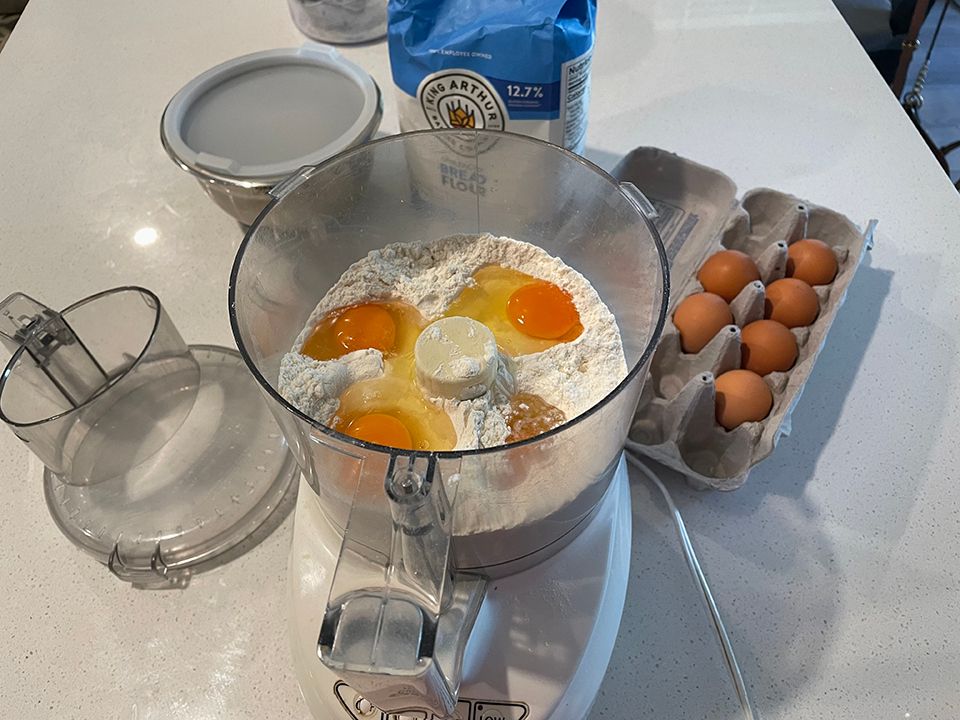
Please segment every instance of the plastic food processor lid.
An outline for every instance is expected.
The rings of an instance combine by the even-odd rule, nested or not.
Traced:
[[[372,78],[360,67],[342,57],[331,47],[309,42],[299,48],[264,51],[236,58],[213,68],[192,80],[173,97],[165,110],[161,125],[161,139],[169,155],[186,169],[200,175],[244,181],[254,184],[273,184],[305,165],[314,165],[369,138],[379,124],[382,113],[380,90]]]
[[[0,417],[44,464],[44,496],[54,522],[73,543],[103,563],[120,579],[143,585],[185,584],[193,572],[225,562],[266,537],[291,509],[299,471],[277,424],[238,352],[228,348],[184,343],[156,295],[143,287],[119,287],[99,293],[56,312],[20,292],[0,301],[0,342],[13,355],[0,370]]]

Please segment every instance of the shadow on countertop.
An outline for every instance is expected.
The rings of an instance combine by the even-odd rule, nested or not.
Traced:
[[[821,680],[823,672],[845,672],[847,688],[866,683],[871,664],[837,667],[838,642],[856,632],[855,616],[870,608],[869,573],[861,563],[879,563],[896,552],[923,492],[926,464],[943,434],[949,399],[942,389],[950,387],[955,366],[924,357],[922,348],[936,347],[940,358],[955,354],[955,343],[937,323],[937,307],[919,305],[913,288],[895,282],[895,271],[872,267],[869,253],[855,278],[794,413],[792,435],[784,438],[772,456],[755,468],[742,488],[729,493],[693,491],[674,472],[656,465],[681,510],[722,615],[756,710],[766,716],[805,701],[804,688]],[[652,588],[657,579],[646,571],[628,590],[652,617],[650,625],[675,623],[683,603],[657,604]],[[884,266],[891,268],[918,264],[936,267],[936,256],[900,252],[884,244]],[[663,699],[635,697],[634,704],[644,702],[662,717],[679,717]],[[635,487],[634,502],[663,506],[656,493],[639,495]],[[625,616],[615,655],[629,650],[622,628],[632,622]],[[707,620],[686,612],[709,636],[714,633]],[[634,507],[636,537],[640,514],[650,517],[652,510]],[[683,660],[685,647],[670,649],[672,660]],[[672,572],[689,574],[680,558]],[[661,506],[657,523],[671,524]],[[640,656],[635,662],[655,662],[656,658]],[[633,483],[647,485],[636,473]],[[736,698],[728,680],[727,696]],[[687,691],[678,680],[676,692]],[[870,347],[871,362],[863,362]]]

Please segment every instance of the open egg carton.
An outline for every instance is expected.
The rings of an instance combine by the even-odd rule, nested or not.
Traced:
[[[841,214],[771,189],[749,190],[738,203],[736,185],[722,173],[655,148],[637,148],[613,170],[617,180],[632,182],[648,197],[660,213],[657,223],[671,266],[671,307],[662,338],[654,353],[627,444],[631,448],[685,474],[693,488],[731,490],[741,487],[752,467],[772,453],[780,437],[790,432],[790,417],[865,251],[872,246],[873,220],[864,232]],[[729,432],[717,422],[715,412],[715,377],[741,366],[741,328],[764,317],[765,286],[785,276],[789,245],[803,238],[816,238],[829,245],[838,259],[838,272],[831,284],[814,286],[819,302],[819,313],[812,325],[791,329],[799,347],[796,360],[790,371],[770,373],[763,378],[773,393],[773,405],[765,420],[744,423]],[[749,284],[729,303],[735,324],[726,326],[698,353],[684,353],[672,318],[675,307],[688,296],[704,291],[697,279],[698,270],[711,255],[725,249],[739,250],[752,258],[760,272],[760,280]]]

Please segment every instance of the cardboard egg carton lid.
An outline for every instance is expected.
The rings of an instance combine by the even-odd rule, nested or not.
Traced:
[[[736,184],[723,173],[656,148],[641,147],[628,154],[612,172],[616,179],[633,183],[645,194],[660,214],[656,222],[670,263],[672,295],[667,323],[651,362],[627,443],[629,447],[683,473],[694,488],[729,490],[741,487],[752,467],[770,455],[782,435],[789,434],[791,415],[865,251],[872,247],[873,219],[863,231],[842,214],[781,192],[762,188],[749,191],[738,201]],[[764,379],[774,395],[773,408],[761,422],[748,422],[728,432],[715,420],[715,377],[740,366],[740,329],[763,316],[765,285],[784,277],[789,244],[808,237],[817,238],[831,246],[838,260],[839,271],[831,284],[815,287],[820,307],[818,318],[808,327],[791,329],[798,346],[798,358],[790,371],[769,373]],[[698,354],[683,353],[672,317],[676,305],[689,295],[704,291],[695,276],[708,256],[725,249],[741,250],[755,260],[762,280],[746,286],[730,304],[735,324],[724,327]]]

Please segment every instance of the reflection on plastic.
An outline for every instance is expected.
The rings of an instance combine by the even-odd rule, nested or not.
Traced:
[[[138,230],[134,235],[134,240],[137,245],[146,246],[153,244],[157,240],[158,236],[157,230],[151,227],[145,227]]]

